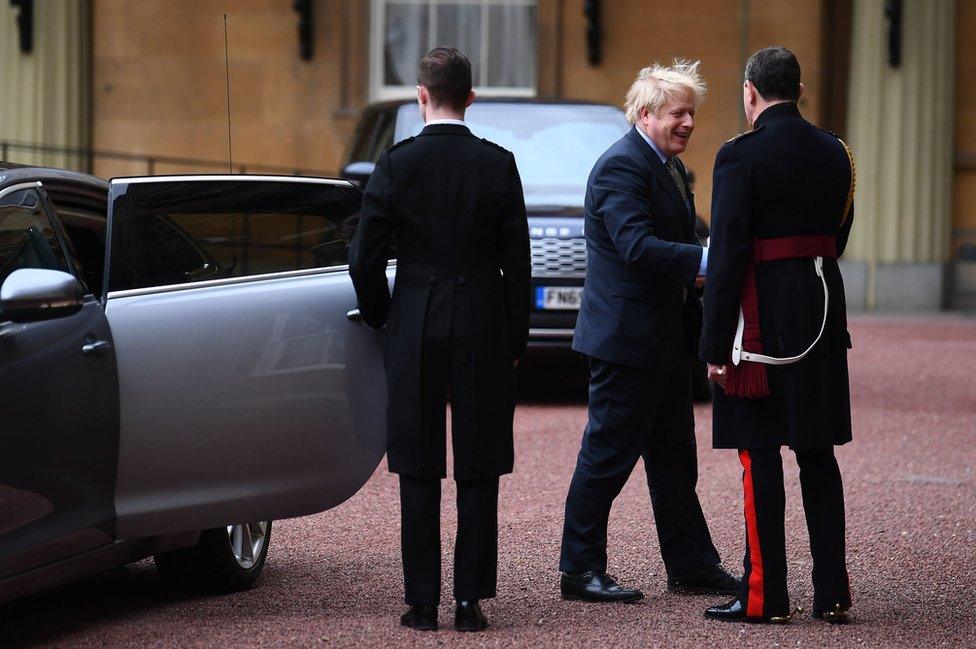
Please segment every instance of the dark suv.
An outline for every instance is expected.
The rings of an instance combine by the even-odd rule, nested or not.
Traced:
[[[467,111],[465,119],[474,134],[501,145],[514,153],[523,184],[532,249],[532,301],[529,348],[568,348],[573,336],[586,269],[586,246],[583,234],[583,204],[586,182],[593,164],[607,148],[629,130],[630,126],[619,108],[606,104],[518,99],[478,99]],[[365,183],[382,151],[396,142],[419,133],[423,126],[417,102],[404,100],[371,105],[364,112],[358,125],[342,171],[344,177]]]

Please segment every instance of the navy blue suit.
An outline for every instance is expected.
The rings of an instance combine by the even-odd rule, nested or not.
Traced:
[[[697,467],[689,368],[690,352],[696,347],[701,325],[701,304],[694,284],[703,252],[694,232],[694,204],[682,164],[677,163],[689,201],[684,200],[675,181],[654,150],[634,128],[599,158],[588,179],[584,205],[588,263],[584,293],[572,348],[586,355],[590,366],[589,417],[567,501],[560,567],[563,572],[606,571],[607,520],[612,502],[628,478],[639,457],[643,456],[663,559],[669,576],[676,578],[719,563],[696,495]]]

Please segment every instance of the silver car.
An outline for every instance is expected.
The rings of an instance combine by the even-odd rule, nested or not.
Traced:
[[[269,549],[272,520],[321,512],[342,502],[360,489],[378,465],[384,449],[385,387],[379,334],[357,323],[356,299],[346,266],[347,245],[359,216],[360,190],[343,180],[245,175],[124,178],[106,182],[85,174],[0,164],[0,601],[153,555],[161,572],[183,583],[221,591],[245,589],[259,576]]]

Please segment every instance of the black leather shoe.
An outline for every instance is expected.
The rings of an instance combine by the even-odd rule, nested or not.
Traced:
[[[488,624],[487,618],[482,611],[478,600],[458,600],[455,613],[455,619],[454,626],[455,630],[462,632],[476,632],[481,631],[487,628]]]
[[[710,607],[704,611],[704,615],[706,618],[730,622],[764,623],[781,624],[786,624],[792,619],[793,615],[789,614],[781,616],[760,616],[762,617],[748,616],[746,613],[746,609],[738,598],[726,604]]]
[[[851,622],[849,611],[849,606],[845,607],[838,603],[831,609],[825,610],[821,610],[813,609],[812,617],[823,620],[831,624],[846,624]]]
[[[732,575],[719,565],[716,565],[675,578],[669,577],[667,583],[668,591],[680,594],[716,594],[737,595],[740,590],[741,580]]]
[[[613,577],[603,572],[588,571],[580,574],[562,573],[560,583],[561,594],[563,599],[572,600],[580,600],[596,602],[631,602],[643,599],[643,593],[637,589],[620,586]]]
[[[421,631],[432,631],[438,629],[438,614],[436,605],[417,605],[411,607],[400,617],[400,625]]]

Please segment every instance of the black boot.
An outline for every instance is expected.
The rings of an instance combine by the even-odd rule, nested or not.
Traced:
[[[484,630],[489,625],[486,617],[482,611],[478,600],[458,600],[456,608],[454,626],[457,631],[466,632],[476,632]]]
[[[436,605],[416,605],[411,607],[400,618],[400,625],[421,631],[430,631],[438,629],[438,614]]]
[[[589,571],[579,574],[561,573],[560,587],[562,598],[567,600],[576,599],[594,602],[632,602],[642,599],[643,595],[640,590],[619,585],[612,576],[602,572]]]
[[[710,607],[703,613],[706,618],[730,622],[766,623],[779,624],[787,624],[794,616],[790,613],[780,616],[748,616],[746,612],[746,608],[739,599],[735,599],[727,604]]]

